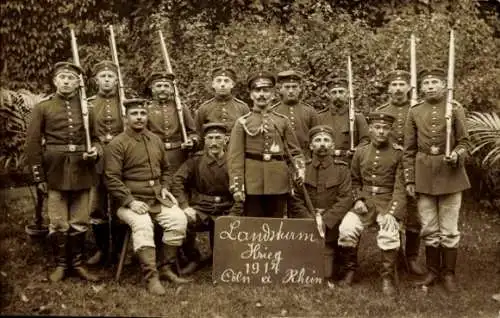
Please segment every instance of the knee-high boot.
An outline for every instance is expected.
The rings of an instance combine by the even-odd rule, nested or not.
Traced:
[[[157,295],[164,295],[166,292],[159,279],[159,274],[156,265],[156,252],[155,247],[141,247],[136,253],[141,265],[142,272],[147,282],[147,288],[150,293]]]
[[[72,265],[73,269],[77,275],[86,280],[95,282],[101,280],[98,276],[88,271],[88,270],[84,264],[83,257],[84,253],[84,249],[85,237],[86,232],[71,232],[69,236],[69,245],[70,247],[69,252],[72,257]]]
[[[49,235],[49,238],[52,246],[56,267],[54,271],[49,275],[50,281],[57,282],[63,280],[66,276],[69,263],[67,251],[67,232],[54,232]]]

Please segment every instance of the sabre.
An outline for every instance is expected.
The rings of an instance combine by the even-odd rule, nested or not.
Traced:
[[[353,87],[353,80],[352,69],[351,58],[352,57],[348,56],[347,64],[348,74],[348,94],[349,108],[348,110],[349,120],[350,146],[350,150],[353,151],[355,150],[354,138],[355,120],[354,98]]]
[[[445,115],[446,133],[445,156],[446,158],[450,158],[451,150],[452,119],[453,96],[454,86],[454,66],[455,56],[454,35],[454,31],[450,30],[449,55],[448,62],[447,85],[447,91],[446,106]]]
[[[87,99],[84,81],[82,73],[79,76],[79,93],[81,109],[83,124],[85,135],[85,144],[87,152],[91,152],[91,144],[89,122],[89,115],[88,108]],[[75,34],[73,29],[70,29],[71,43],[72,52],[74,63],[79,67],[81,67],[80,62]]]

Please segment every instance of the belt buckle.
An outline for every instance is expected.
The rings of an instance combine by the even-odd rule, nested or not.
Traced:
[[[69,145],[68,146],[68,150],[71,152],[75,152],[76,150],[76,145],[71,144]]]
[[[154,180],[149,180],[149,184],[151,187],[154,186],[155,182]]]
[[[112,135],[108,133],[105,137],[105,138],[107,141],[111,141],[113,137]]]
[[[220,196],[216,196],[214,199],[214,200],[216,203],[220,203],[221,201],[221,197]]]
[[[435,145],[432,145],[430,149],[431,154],[436,155],[439,153],[439,147]]]
[[[168,142],[167,142],[165,143],[164,144],[166,149],[169,150],[172,148],[172,143]]]
[[[372,192],[375,193],[379,193],[377,192],[381,189],[377,186],[373,186],[372,188]]]
[[[263,153],[263,160],[266,161],[270,161],[272,157],[271,154],[269,154],[265,153],[264,155]]]

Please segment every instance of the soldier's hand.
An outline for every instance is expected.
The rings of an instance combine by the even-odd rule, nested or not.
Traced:
[[[84,152],[83,155],[83,160],[96,160],[98,156],[97,148],[94,145],[90,150],[89,152]]]
[[[355,151],[349,150],[346,151],[346,156],[350,158],[353,156],[354,152]]]
[[[36,189],[44,194],[47,194],[48,189],[47,188],[47,183],[45,182],[39,182],[41,183],[37,183],[36,187],[38,188]]]
[[[245,193],[242,191],[235,191],[237,192],[233,193],[233,198],[235,202],[244,202],[245,200]]]
[[[129,204],[129,208],[133,211],[138,214],[144,214],[148,212],[149,210],[149,206],[144,202],[138,200],[134,200]]]
[[[174,205],[178,205],[178,202],[174,195],[169,191],[165,188],[162,188],[161,191],[161,197],[164,199],[170,199],[170,200]]]
[[[456,166],[458,161],[458,157],[459,157],[457,152],[456,151],[452,151],[449,157],[444,156],[444,161],[448,164],[453,165],[451,166]]]
[[[415,184],[410,184],[406,185],[406,191],[409,196],[415,199],[416,199],[416,195]]]
[[[187,141],[181,144],[181,149],[187,150],[191,150],[194,146],[194,143],[192,139],[188,139]]]
[[[337,149],[335,150],[334,151],[334,156],[338,157],[342,156],[342,150]]]
[[[191,207],[188,207],[183,210],[188,219],[188,222],[196,222],[197,214],[196,210]]]
[[[390,213],[386,213],[386,214],[382,216],[380,221],[381,227],[384,231],[386,231],[390,233],[393,233],[399,231],[399,224],[396,218],[391,214]]]
[[[357,200],[354,205],[354,212],[361,215],[361,214],[365,214],[368,213],[368,209],[364,201],[362,200]]]
[[[297,185],[302,186],[303,182],[304,184],[305,176],[305,169],[304,169],[300,168],[302,169],[297,169],[297,170],[294,176],[294,180]]]

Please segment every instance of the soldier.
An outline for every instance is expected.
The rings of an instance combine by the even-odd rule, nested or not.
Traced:
[[[180,122],[174,99],[174,87],[173,85],[174,75],[170,73],[160,72],[153,72],[147,81],[147,84],[151,92],[153,99],[148,105],[148,129],[161,138],[167,151],[170,172],[172,176],[183,162],[187,159],[188,151],[195,149],[199,138],[196,133],[195,126],[190,110],[186,107],[182,107],[182,112],[186,131],[188,139],[187,141],[183,140]]]
[[[89,106],[93,112],[94,126],[95,134],[103,148],[117,135],[123,131],[123,121],[120,102],[117,89],[118,79],[118,73],[117,66],[111,61],[104,60],[96,64],[93,69],[94,79],[98,87],[97,95],[89,97]],[[97,251],[92,257],[87,260],[87,264],[94,265],[103,261],[108,252],[109,247],[109,239],[108,208],[107,191],[104,185],[103,167],[104,162],[102,157],[98,162],[96,166],[98,177],[98,182],[96,186],[92,188],[92,201],[91,222],[96,241]]]
[[[419,75],[421,91],[424,95],[424,100],[410,109],[405,128],[404,162],[405,170],[406,188],[409,195],[415,197],[418,193],[417,206],[422,228],[421,233],[426,249],[426,260],[428,273],[425,279],[420,283],[425,286],[433,284],[441,274],[444,281],[444,286],[448,291],[453,292],[457,290],[455,279],[455,269],[458,245],[460,238],[458,227],[459,211],[461,206],[462,192],[470,187],[469,179],[465,170],[464,161],[468,154],[469,138],[465,123],[465,114],[462,106],[454,101],[452,112],[452,130],[450,159],[444,155],[446,143],[446,132],[445,115],[446,101],[445,72],[440,69],[422,70]]]
[[[89,224],[90,206],[89,202],[90,190],[96,179],[95,162],[102,151],[97,143],[93,144],[90,152],[86,152],[85,131],[78,89],[79,83],[79,76],[84,73],[81,68],[68,62],[60,62],[55,64],[53,77],[53,82],[56,88],[56,93],[43,100],[33,108],[31,121],[27,131],[26,148],[27,159],[32,170],[35,181],[41,189],[48,192],[49,237],[51,241],[56,262],[56,268],[49,276],[51,281],[56,282],[65,278],[70,267],[83,279],[91,281],[98,281],[98,277],[88,271],[83,264],[84,245],[86,232]],[[46,140],[45,145],[42,149],[42,139]]]
[[[230,181],[230,190],[236,203],[240,204],[244,202],[244,215],[248,216],[271,217],[283,217],[286,209],[287,200],[291,189],[290,184],[290,174],[288,169],[287,162],[293,164],[297,167],[295,179],[300,182],[304,179],[304,158],[292,127],[287,117],[271,110],[271,102],[276,79],[272,74],[265,72],[255,74],[249,78],[248,85],[253,103],[253,108],[251,112],[239,118],[234,125],[231,135],[228,152],[228,166]]]
[[[175,199],[168,189],[168,185],[170,181],[167,153],[160,138],[146,129],[148,112],[145,100],[139,99],[125,100],[127,126],[125,131],[114,138],[105,149],[105,180],[109,192],[117,201],[120,207],[117,211],[117,217],[131,227],[133,248],[140,262],[147,284],[147,290],[153,294],[161,295],[165,294],[165,290],[158,278],[165,278],[175,283],[184,283],[188,281],[179,277],[173,272],[178,248],[182,243],[186,233],[187,219],[183,211],[178,207]],[[163,256],[159,272],[156,265],[156,254],[154,236],[154,220],[163,230]]]
[[[196,113],[195,119],[197,131],[202,134],[204,124],[213,122],[226,124],[228,133],[229,134],[236,120],[250,111],[247,104],[232,95],[232,91],[236,83],[237,78],[235,71],[229,68],[216,68],[212,74],[212,81],[211,86],[214,90],[215,96],[207,101],[200,105]]]
[[[386,79],[390,96],[390,101],[374,110],[392,114],[396,119],[391,131],[391,140],[401,146],[404,146],[404,129],[406,120],[410,106],[409,94],[411,90],[410,81],[411,73],[401,70],[396,70],[389,73]],[[418,217],[416,202],[412,197],[407,197],[407,218],[404,223],[405,225],[405,254],[408,267],[411,273],[418,275],[424,275],[424,271],[418,263],[418,258],[420,246],[420,223]]]
[[[273,110],[287,117],[290,121],[292,127],[297,137],[300,146],[303,151],[309,153],[309,130],[318,124],[318,116],[315,109],[301,101],[302,93],[302,75],[298,72],[291,70],[278,73],[277,80],[279,87],[279,91],[281,98],[281,102],[273,106]]]
[[[334,156],[345,161],[350,163],[353,153],[350,149],[349,109],[347,88],[348,82],[345,78],[334,77],[327,80],[328,96],[330,103],[328,107],[318,112],[319,125],[328,125],[333,128],[335,134],[334,141],[336,148],[334,152]],[[359,147],[368,144],[370,140],[366,120],[361,113],[355,113],[354,138],[354,146]]]
[[[337,242],[338,238],[338,227],[343,217],[353,205],[352,195],[350,170],[346,162],[336,159],[332,156],[335,144],[333,143],[334,133],[331,127],[324,125],[319,125],[310,129],[309,136],[312,159],[306,163],[305,181],[304,182],[306,190],[310,196],[312,203],[316,210],[322,214],[323,222],[326,228],[325,242],[335,253],[333,268],[338,270],[340,258]],[[293,197],[291,206],[292,214],[301,217],[307,217],[308,213],[305,207],[304,191],[298,189]]]
[[[346,285],[352,285],[355,270],[357,266],[357,250],[360,237],[363,230],[376,222],[379,227],[377,238],[377,244],[382,253],[382,267],[381,274],[383,282],[382,292],[386,295],[393,295],[397,292],[395,279],[397,254],[400,247],[399,224],[405,218],[406,199],[402,163],[402,147],[390,142],[389,136],[392,125],[395,119],[392,115],[383,113],[370,113],[368,117],[371,143],[357,149],[353,157],[351,168],[352,184],[355,204],[352,210],[347,213],[340,224],[338,244],[341,248],[347,273],[342,283]]]
[[[204,150],[198,152],[181,165],[174,177],[172,192],[178,200],[180,206],[188,216],[188,233],[183,248],[186,255],[190,262],[183,270],[182,274],[187,274],[196,270],[202,260],[200,252],[196,247],[196,231],[209,231],[211,252],[213,248],[215,219],[219,216],[227,214],[233,205],[233,199],[229,189],[229,179],[226,162],[225,148],[228,140],[226,123],[208,123],[203,126],[204,144]],[[202,263],[208,263],[209,257]]]

